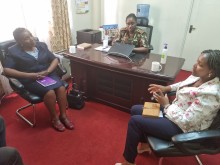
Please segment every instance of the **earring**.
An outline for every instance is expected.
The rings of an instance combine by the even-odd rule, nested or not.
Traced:
[[[210,72],[208,76],[210,78],[212,74]]]

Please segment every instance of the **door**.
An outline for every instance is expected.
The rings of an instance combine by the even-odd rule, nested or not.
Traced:
[[[189,71],[191,71],[194,63],[195,63],[198,57],[203,50],[210,49],[220,49],[220,8],[219,10],[220,5],[220,1],[218,0],[194,0],[190,19],[188,28],[188,33],[187,33],[185,42],[182,54],[182,57],[186,59],[184,65],[182,69]]]

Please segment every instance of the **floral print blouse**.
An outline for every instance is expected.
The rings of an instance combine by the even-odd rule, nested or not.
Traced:
[[[197,131],[206,129],[210,126],[220,107],[220,83],[219,78],[215,78],[205,83],[198,87],[189,87],[189,85],[199,80],[199,78],[191,75],[184,81],[171,85],[171,91],[177,91],[175,100],[172,103],[166,110],[165,108],[165,113],[167,118],[172,121],[180,127],[184,132]]]

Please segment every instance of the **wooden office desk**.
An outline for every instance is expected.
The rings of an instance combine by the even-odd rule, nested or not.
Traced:
[[[76,54],[71,54],[65,51],[63,54],[65,57],[70,59],[71,63],[71,73],[79,87],[80,90],[84,91],[86,96],[91,99],[104,103],[125,111],[129,112],[131,106],[135,104],[141,104],[145,101],[150,101],[151,96],[148,92],[148,88],[149,84],[153,83],[157,84],[166,85],[173,82],[176,76],[179,72],[184,62],[184,58],[167,57],[167,63],[163,65],[163,69],[159,72],[155,73],[150,70],[152,61],[160,61],[160,55],[154,54],[137,54],[132,57],[132,62],[125,58],[121,58],[113,56],[107,55],[106,53],[94,50],[94,48],[100,46],[99,44],[94,44],[91,48],[83,50],[77,49]]]

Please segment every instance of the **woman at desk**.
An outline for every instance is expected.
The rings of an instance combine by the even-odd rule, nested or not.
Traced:
[[[126,18],[126,24],[127,26],[123,28],[121,28],[119,33],[116,39],[113,40],[113,44],[115,42],[119,42],[127,44],[131,44],[135,45],[134,52],[144,53],[148,52],[149,48],[148,40],[147,35],[145,31],[141,29],[136,26],[137,24],[137,17],[134,15],[136,14],[130,13]]]

